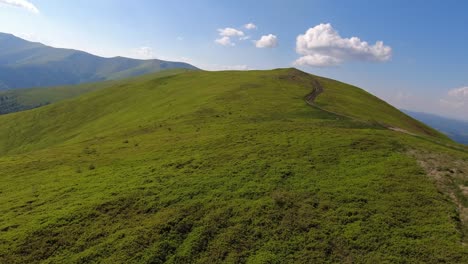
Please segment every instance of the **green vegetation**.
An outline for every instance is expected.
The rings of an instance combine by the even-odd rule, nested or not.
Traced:
[[[121,82],[77,97],[31,110],[0,116],[0,263],[337,263],[466,263],[468,251],[462,244],[464,223],[449,192],[436,183],[418,163],[416,152],[438,153],[464,164],[468,161],[467,151],[436,132],[399,112],[358,88],[306,74],[294,69],[281,69],[270,71],[226,72],[188,72],[164,77],[152,75]],[[315,101],[320,108],[308,105],[304,98],[316,88],[315,79],[325,88]],[[385,126],[401,128],[419,136],[389,130]],[[363,105],[372,110],[372,115],[362,112]],[[457,184],[466,187],[467,181],[458,180]]]
[[[114,80],[102,82],[91,83],[87,83],[76,85],[62,86],[41,88],[21,89],[10,90],[4,91],[0,91],[0,114],[4,114],[22,111],[35,108],[63,100],[72,98],[88,92],[94,91],[113,86],[117,86],[121,84],[127,84],[134,79],[127,79],[125,80]],[[168,76],[190,71],[187,69],[175,69],[171,70],[166,70],[151,75],[145,78],[155,78]],[[146,77],[135,77],[141,81]]]
[[[326,110],[345,115],[354,118],[382,125],[386,127],[394,127],[406,130],[406,131],[417,134],[431,136],[447,140],[448,138],[435,130],[412,118],[401,112],[397,109],[363,90],[356,87],[351,87],[347,84],[324,78],[320,78],[321,84],[326,92],[317,98],[316,104]]]

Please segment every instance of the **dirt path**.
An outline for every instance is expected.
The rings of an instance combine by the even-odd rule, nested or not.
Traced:
[[[313,91],[309,94],[306,96],[306,100],[309,104],[313,103],[313,102],[318,95],[324,91],[323,87],[320,83],[320,82],[314,79],[312,83],[313,89]]]
[[[324,90],[323,86],[315,78],[313,82],[312,81],[313,90],[312,92],[308,94],[305,98],[306,103],[318,109],[335,115],[354,120],[359,121],[364,121],[365,123],[365,120],[361,120],[354,117],[335,112],[325,109],[321,107],[314,103],[314,101]],[[388,125],[382,124],[380,124],[381,126],[390,130],[409,135],[419,137],[419,135],[398,127],[393,127]],[[437,143],[442,144],[442,143],[437,141]]]
[[[388,126],[387,128],[391,130],[403,133],[414,136],[417,136],[417,134],[412,133],[404,129],[403,129],[396,127],[392,127]]]
[[[448,195],[453,202],[457,205],[458,213],[460,220],[460,231],[462,232],[464,245],[468,245],[468,208],[463,204],[462,200],[468,196],[468,188],[464,184],[468,179],[468,162],[451,158],[452,157],[432,153],[412,150],[408,154],[416,159],[421,167],[424,169],[429,177],[434,180],[437,187],[440,191]],[[325,90],[318,80],[314,80],[312,84],[313,88],[312,92],[308,94],[305,98],[306,103],[315,108],[335,115],[354,120],[359,120],[356,118],[327,110],[314,103],[314,100]],[[434,139],[430,139],[408,131],[404,129],[385,125],[381,126],[393,131],[417,137],[446,147],[453,148],[466,152],[466,149],[456,146],[447,144]]]
[[[468,245],[468,207],[464,201],[468,198],[468,187],[465,185],[468,180],[468,161],[445,154],[438,153],[416,149],[408,151],[408,154],[416,159],[418,163],[425,171],[429,178],[433,180],[439,191],[447,195],[457,207],[457,212],[459,217],[460,231],[462,232],[464,245]]]
[[[312,83],[313,88],[312,92],[308,94],[305,98],[306,103],[313,107],[314,107],[325,112],[338,116],[354,120],[359,120],[355,118],[354,117],[335,112],[325,109],[321,107],[314,103],[314,101],[317,97],[319,95],[323,92],[324,92],[324,89],[320,82],[315,79],[314,79]]]
[[[314,79],[312,83],[313,90],[305,98],[306,103],[313,107],[328,113],[345,118],[357,121],[366,122],[366,120],[361,120],[357,118],[328,110],[321,107],[314,103],[315,99],[323,92],[324,92],[324,88],[318,80]],[[452,144],[448,144],[444,142],[440,141],[436,139],[423,136],[398,127],[394,127],[385,124],[379,123],[383,127],[390,130],[401,133],[420,138],[431,142],[440,145],[450,148],[463,151],[463,152],[467,152],[467,148],[466,148]]]

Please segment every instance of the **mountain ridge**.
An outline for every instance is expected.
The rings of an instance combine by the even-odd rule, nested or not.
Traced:
[[[199,69],[187,63],[166,61],[156,59],[150,60],[144,60],[127,58],[118,56],[110,58],[106,58],[98,56],[79,50],[50,47],[37,42],[30,42],[10,34],[0,33],[0,89],[10,89],[79,84],[78,83],[118,79],[154,72],[166,69],[181,68],[196,70]]]

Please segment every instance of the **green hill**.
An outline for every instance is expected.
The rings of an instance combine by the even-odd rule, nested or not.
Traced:
[[[37,87],[67,85],[98,81],[120,79],[169,69],[182,68],[194,70],[198,68],[186,63],[157,60],[140,60],[121,57],[105,58],[96,56],[82,51],[49,47],[40,43],[30,42],[14,36],[10,34],[0,33],[0,90]]]
[[[340,113],[346,116],[376,123],[386,127],[403,129],[409,132],[437,137],[445,137],[433,129],[422,123],[404,114],[397,109],[363,90],[356,87],[351,87],[347,84],[324,78],[320,78],[323,88],[326,92],[317,98],[316,104],[322,108],[336,113]]]
[[[0,116],[0,263],[330,263],[465,263],[468,251],[464,245],[467,219],[465,190],[467,184],[468,154],[466,149],[358,88],[291,69],[280,69],[271,71],[227,72],[188,72],[167,76],[150,75],[114,83],[108,87],[35,109]]]
[[[0,115],[32,109],[52,103],[71,98],[76,97],[82,94],[93,91],[117,85],[121,83],[127,83],[131,81],[131,79],[125,80],[113,80],[101,82],[78,84],[80,85],[57,86],[40,88],[20,89],[16,89],[4,91],[0,91]],[[147,77],[150,78],[162,77],[189,71],[189,69],[173,69],[171,70],[165,70],[149,76]],[[143,77],[137,77],[142,81]]]

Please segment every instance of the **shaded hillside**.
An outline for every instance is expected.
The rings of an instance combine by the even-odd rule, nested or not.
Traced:
[[[197,68],[187,63],[164,61],[155,59],[151,60],[140,60],[120,57],[108,58],[99,57],[85,52],[75,50],[67,49],[54,48],[38,43],[31,42],[21,39],[9,34],[0,33],[0,89],[10,89],[66,85],[97,81],[119,79],[169,69],[179,68],[192,69]]]
[[[0,263],[273,263],[465,263],[468,252],[463,245],[465,223],[461,210],[467,201],[450,199],[452,192],[459,196],[468,181],[460,181],[446,189],[432,178],[421,164],[425,153],[435,153],[455,162],[453,166],[468,163],[468,154],[454,143],[357,88],[306,74],[294,69],[280,69],[269,71],[227,72],[188,72],[166,77],[146,76],[32,110],[0,116]],[[306,104],[306,97],[317,88],[317,82],[325,88],[315,99],[317,107]],[[375,110],[371,120],[358,109],[361,103]],[[386,125],[411,131],[419,136],[389,130]],[[440,180],[451,173],[441,168]],[[464,177],[456,168],[449,167],[460,179]],[[334,104],[343,102],[349,107],[344,109]],[[328,96],[336,103],[323,101]]]

